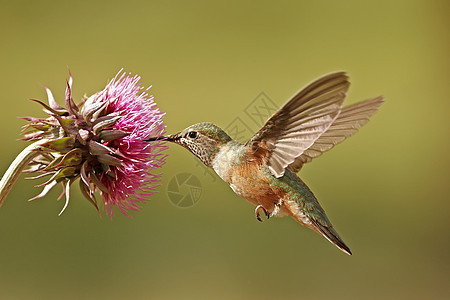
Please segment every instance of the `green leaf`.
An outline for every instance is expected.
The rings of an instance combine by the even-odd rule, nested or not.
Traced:
[[[64,137],[54,140],[50,141],[42,145],[43,147],[56,151],[63,153],[65,153],[69,151],[74,147],[75,139],[72,137]]]
[[[75,148],[63,156],[61,161],[59,164],[59,166],[64,166],[66,167],[71,166],[75,166],[79,165],[82,161],[82,150],[79,148]]]

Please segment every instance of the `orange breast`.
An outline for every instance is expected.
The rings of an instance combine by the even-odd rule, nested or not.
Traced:
[[[255,205],[262,205],[268,212],[272,212],[275,204],[279,201],[280,197],[279,192],[273,190],[270,186],[267,176],[263,170],[263,165],[261,159],[252,157],[245,159],[242,163],[233,166],[230,170],[229,185],[235,192],[237,194],[249,202]]]

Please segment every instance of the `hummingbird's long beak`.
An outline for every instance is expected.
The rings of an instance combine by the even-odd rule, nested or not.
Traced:
[[[146,140],[147,141],[166,141],[173,142],[175,139],[176,138],[172,135],[167,136],[153,137]]]

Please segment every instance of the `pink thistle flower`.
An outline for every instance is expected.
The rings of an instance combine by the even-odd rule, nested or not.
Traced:
[[[160,136],[165,133],[165,126],[162,121],[163,114],[158,110],[152,96],[148,96],[147,92],[149,88],[142,92],[139,85],[140,77],[136,76],[132,77],[123,75],[117,80],[118,75],[108,84],[104,90],[96,94],[96,101],[107,103],[106,115],[115,114],[120,117],[112,127],[113,130],[127,132],[128,136],[108,142],[106,146],[117,150],[121,155],[122,164],[114,168],[114,176],[112,177],[105,173],[101,174],[99,178],[109,191],[108,193],[102,192],[104,200],[104,206],[107,213],[113,215],[113,206],[117,206],[122,213],[127,215],[126,209],[140,210],[139,202],[145,203],[154,192],[155,182],[159,181],[160,175],[151,174],[153,170],[162,166],[165,162],[161,152],[161,143],[155,145],[146,141],[149,137]]]
[[[39,186],[44,186],[44,190],[31,200],[43,197],[58,183],[62,183],[64,191],[60,197],[66,195],[66,202],[61,214],[69,204],[70,186],[78,178],[83,195],[98,209],[95,192],[99,190],[105,212],[112,217],[114,205],[128,217],[128,210],[141,210],[141,203],[146,203],[159,184],[161,174],[154,174],[154,170],[161,167],[165,162],[165,156],[162,152],[166,147],[163,141],[148,143],[146,139],[165,134],[165,125],[162,119],[164,115],[156,106],[152,96],[147,93],[150,87],[145,89],[139,85],[140,77],[128,75],[121,70],[102,91],[96,93],[79,104],[75,104],[72,98],[72,76],[67,83],[65,109],[56,103],[50,90],[46,88],[49,105],[37,100],[50,116],[46,119],[32,118],[23,118],[31,122],[25,127],[24,140],[33,140],[42,141],[34,151],[37,153],[30,162],[28,172],[41,174],[32,178],[50,177],[47,181]]]

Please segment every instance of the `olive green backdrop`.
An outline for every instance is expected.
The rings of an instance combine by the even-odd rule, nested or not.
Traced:
[[[138,1],[123,1],[0,1],[0,102],[1,174],[26,144],[17,140],[23,122],[18,116],[43,116],[40,107],[27,98],[47,99],[41,83],[51,88],[56,98],[62,102],[69,68],[74,77],[75,98],[101,90],[120,68],[141,75],[144,86],[153,85],[151,91],[162,111],[166,111],[167,132],[175,132],[195,122],[210,121],[224,128],[238,116],[254,131],[256,127],[244,110],[262,91],[278,106],[311,80],[332,71],[347,70],[352,83],[347,102],[351,103],[383,94],[387,101],[368,124],[355,136],[306,166],[299,174],[315,193],[338,231],[354,253],[352,257],[345,255],[323,238],[288,218],[275,218],[260,224],[254,217],[254,207],[239,198],[222,182],[207,174],[186,150],[171,144],[160,190],[141,211],[128,218],[118,214],[112,221],[107,217],[100,218],[88,202],[76,190],[67,211],[58,218],[63,202],[56,202],[59,190],[30,204],[27,200],[39,192],[34,183],[21,178],[0,210],[0,299],[204,299],[209,297],[235,299],[305,299],[443,299],[450,294],[449,135],[450,23],[448,1]],[[202,186],[201,198],[194,206],[182,209],[171,204],[166,193],[169,180],[182,171],[197,176]]]

